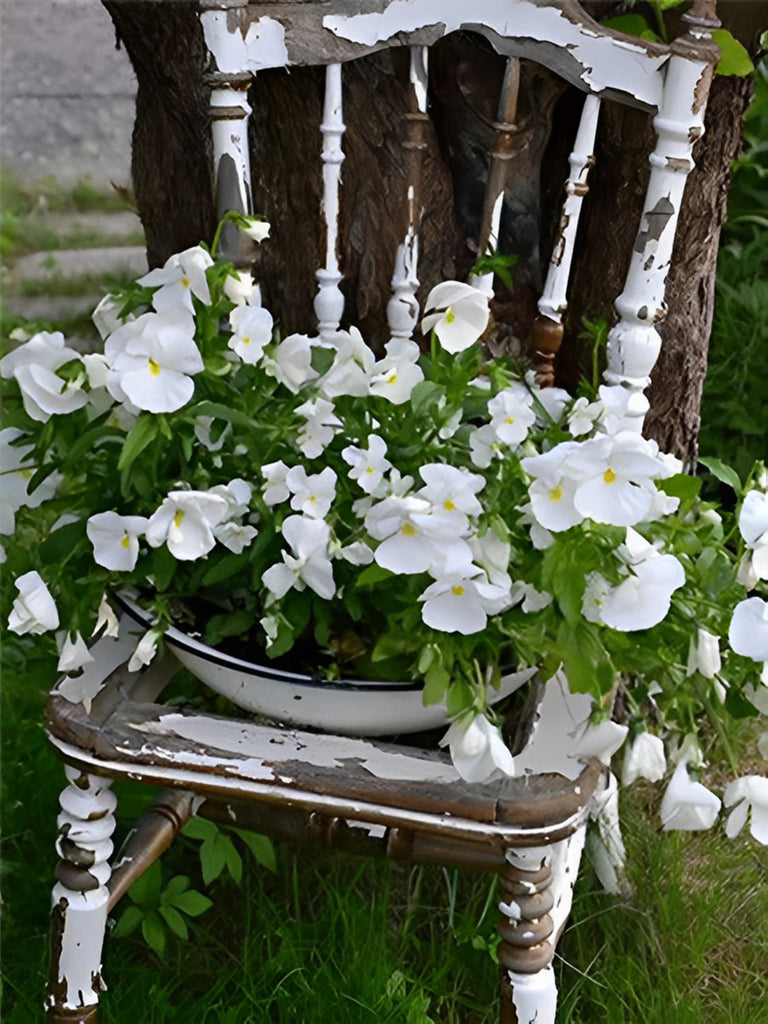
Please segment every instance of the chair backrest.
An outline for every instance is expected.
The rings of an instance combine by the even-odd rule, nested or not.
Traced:
[[[251,213],[247,91],[262,70],[312,65],[325,67],[321,157],[315,172],[322,176],[321,212],[324,231],[323,262],[316,270],[315,312],[321,336],[337,330],[344,311],[338,250],[344,152],[344,64],[385,48],[409,47],[408,98],[405,132],[405,186],[398,213],[403,226],[397,251],[392,253],[392,297],[386,309],[391,337],[409,338],[418,322],[418,259],[424,129],[429,117],[429,48],[448,34],[460,31],[480,34],[507,62],[498,99],[477,248],[480,254],[497,245],[505,179],[504,165],[513,147],[521,57],[541,63],[587,94],[565,184],[566,197],[532,333],[534,360],[541,383],[552,383],[554,356],[561,341],[568,280],[582,199],[586,193],[601,100],[607,98],[651,112],[657,137],[642,214],[624,287],[615,304],[619,319],[609,334],[607,380],[629,391],[624,427],[640,432],[648,404],[644,392],[662,343],[655,325],[665,316],[664,291],[686,177],[693,166],[692,147],[702,133],[705,105],[718,52],[710,36],[717,24],[714,0],[695,0],[686,16],[687,31],[669,45],[624,36],[593,21],[575,0],[391,0],[346,0],[243,3],[238,0],[201,0],[201,21],[210,57],[211,113],[218,215],[231,208]],[[253,254],[231,243],[230,256],[247,266]],[[491,297],[493,293],[493,273],[472,280]]]

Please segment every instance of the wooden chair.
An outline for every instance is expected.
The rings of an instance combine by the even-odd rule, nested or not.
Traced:
[[[305,732],[170,708],[158,701],[171,670],[162,663],[137,676],[122,668],[136,641],[124,623],[120,641],[100,640],[90,672],[105,685],[88,711],[54,688],[47,709],[49,742],[66,766],[68,785],[61,797],[58,879],[53,895],[53,949],[47,1007],[52,1022],[96,1022],[103,934],[108,913],[134,880],[158,857],[193,813],[292,839],[319,839],[361,853],[383,851],[394,858],[498,871],[501,881],[502,1022],[553,1024],[555,1018],[554,949],[567,917],[588,821],[612,796],[607,768],[579,750],[580,728],[589,717],[590,699],[569,695],[561,679],[546,684],[517,760],[520,777],[474,787],[461,782],[446,754],[393,744]],[[201,0],[199,14],[210,55],[211,116],[217,210],[251,212],[247,135],[249,90],[261,69],[312,64],[326,66],[321,161],[325,260],[316,273],[315,310],[320,334],[336,331],[343,316],[342,274],[337,255],[343,159],[343,64],[389,46],[409,47],[406,189],[402,198],[403,238],[392,258],[392,298],[386,310],[392,337],[409,338],[416,326],[422,132],[428,116],[428,47],[457,29],[478,33],[509,60],[498,104],[478,249],[482,252],[498,238],[506,161],[514,132],[520,57],[543,63],[587,94],[571,161],[565,203],[533,333],[535,362],[541,382],[550,383],[560,339],[573,244],[591,159],[601,96],[652,111],[657,135],[643,212],[609,344],[607,380],[629,392],[624,428],[640,431],[648,403],[643,393],[661,344],[656,325],[664,316],[664,288],[693,144],[702,132],[705,102],[717,54],[709,33],[717,23],[712,0],[696,0],[686,16],[688,31],[669,46],[624,37],[593,22],[574,0],[410,0],[330,0],[326,3]],[[110,782],[125,777],[165,787],[110,869],[115,802]],[[229,256],[248,267],[253,254],[233,231],[225,241]],[[491,296],[494,278],[488,273],[473,281]]]

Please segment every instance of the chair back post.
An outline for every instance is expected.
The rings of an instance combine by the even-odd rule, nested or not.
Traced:
[[[660,106],[653,122],[658,141],[649,158],[651,169],[640,222],[623,291],[616,300],[615,307],[620,319],[609,333],[606,383],[624,386],[628,393],[626,409],[620,428],[640,433],[649,405],[645,392],[661,348],[661,338],[657,328],[666,315],[664,296],[686,179],[694,165],[692,154],[694,145],[704,132],[704,114],[719,49],[712,39],[711,30],[720,24],[716,17],[714,0],[697,0],[685,17],[690,29],[672,43]]]

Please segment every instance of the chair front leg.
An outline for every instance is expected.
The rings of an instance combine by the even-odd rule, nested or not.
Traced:
[[[51,961],[46,1003],[49,1024],[97,1024],[97,1005],[100,992],[106,989],[101,977],[101,957],[109,897],[107,885],[111,871],[108,861],[113,849],[111,837],[115,824],[114,813],[116,798],[110,790],[111,781],[66,766],[69,783],[60,796],[61,812],[58,817],[59,836],[56,846],[60,859],[56,871],[57,882],[52,893],[51,942]]]
[[[506,864],[500,871],[501,899],[498,907],[503,915],[498,927],[502,940],[498,948],[501,971],[501,1024],[555,1024],[557,991],[552,963],[557,942],[570,912],[573,890],[584,844],[585,826],[581,826],[568,838],[548,846],[513,849],[506,851]]]

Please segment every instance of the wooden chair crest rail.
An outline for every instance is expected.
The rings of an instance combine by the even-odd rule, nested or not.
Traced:
[[[53,947],[47,1008],[54,1024],[97,1021],[102,941],[107,914],[136,877],[157,858],[193,813],[238,823],[288,839],[315,838],[360,852],[383,852],[400,859],[462,865],[498,872],[501,879],[502,1022],[554,1024],[556,995],[551,958],[567,917],[589,816],[609,804],[615,793],[605,765],[580,755],[573,728],[589,716],[589,698],[570,696],[557,678],[545,686],[519,758],[520,777],[491,785],[463,784],[445,754],[391,744],[269,727],[162,706],[158,699],[171,671],[162,663],[137,676],[122,668],[136,641],[124,622],[120,641],[100,640],[92,670],[108,681],[88,712],[53,690],[48,707],[48,734],[53,749],[67,766],[68,785],[61,797],[58,880],[53,895]],[[417,326],[423,142],[430,116],[428,65],[431,45],[452,32],[479,33],[507,62],[495,115],[477,249],[495,248],[499,238],[506,165],[513,145],[522,58],[544,64],[586,94],[565,188],[566,197],[533,331],[534,359],[540,381],[551,384],[580,209],[585,194],[601,100],[606,97],[653,113],[657,135],[644,207],[609,343],[607,379],[630,392],[624,428],[640,432],[648,404],[644,392],[661,343],[656,325],[664,315],[664,291],[692,148],[701,133],[708,90],[717,56],[709,31],[718,24],[713,0],[695,0],[685,18],[688,30],[668,46],[624,36],[598,25],[572,0],[330,0],[324,3],[202,0],[197,7],[207,50],[216,202],[220,216],[232,209],[251,214],[248,93],[265,70],[318,64],[326,69],[318,161],[324,259],[316,271],[314,309],[321,335],[334,332],[345,317],[338,235],[344,227],[344,64],[386,48],[408,48],[403,153],[405,182],[398,210],[399,246],[391,255],[391,294],[386,311],[391,338],[410,338]],[[115,803],[110,781],[129,777],[165,787],[110,869]],[[224,236],[225,252],[242,267],[250,266],[255,252],[235,229]],[[475,276],[474,283],[492,296],[493,274]]]

